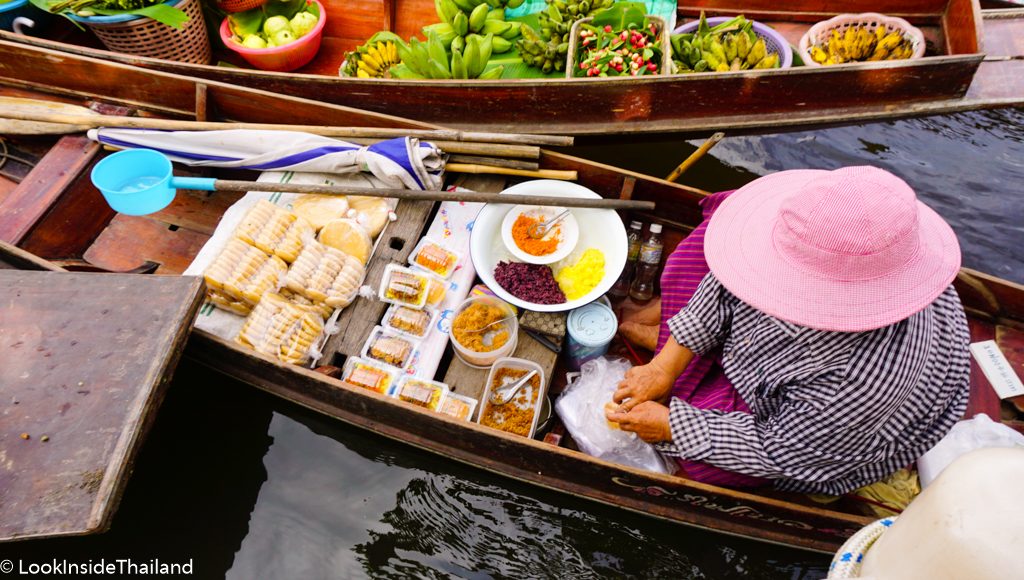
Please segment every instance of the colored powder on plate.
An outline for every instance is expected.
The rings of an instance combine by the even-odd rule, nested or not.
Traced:
[[[575,264],[561,269],[555,277],[561,289],[569,301],[575,300],[584,296],[593,290],[602,280],[605,274],[605,255],[599,250],[591,248],[586,250]]]
[[[543,265],[500,261],[494,270],[495,281],[504,289],[514,296],[522,300],[536,304],[558,304],[566,302],[566,297],[555,280],[550,267]]]
[[[512,235],[516,244],[520,249],[528,254],[535,256],[544,256],[552,253],[556,251],[559,243],[558,232],[557,228],[544,237],[539,239],[531,237],[529,233],[530,228],[535,225],[541,223],[541,220],[523,214],[519,214],[512,227]]]

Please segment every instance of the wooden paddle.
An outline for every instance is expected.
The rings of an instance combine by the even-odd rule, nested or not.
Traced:
[[[673,170],[666,178],[667,181],[676,182],[678,178],[725,137],[724,132],[716,132],[697,149]]]

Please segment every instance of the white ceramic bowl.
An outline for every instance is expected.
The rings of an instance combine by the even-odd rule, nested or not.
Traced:
[[[516,261],[501,239],[501,223],[512,206],[505,204],[487,204],[479,213],[474,223],[471,236],[471,257],[478,276],[501,299],[520,307],[539,312],[554,312],[570,310],[589,303],[599,298],[609,290],[621,272],[626,262],[628,244],[625,226],[617,213],[613,210],[573,208],[573,213],[578,224],[579,236],[575,251],[560,262],[550,265],[557,272],[561,267],[574,263],[586,249],[593,248],[600,250],[605,256],[605,275],[601,282],[589,293],[577,299],[560,304],[535,304],[515,297],[498,285],[494,277],[494,269],[499,261]],[[501,192],[507,194],[601,198],[598,194],[576,183],[552,180],[536,180],[519,183]]]
[[[558,244],[555,251],[549,254],[541,256],[536,256],[523,251],[514,240],[512,233],[513,226],[519,216],[523,214],[544,221],[548,221],[563,212],[566,208],[550,206],[539,206],[517,205],[507,212],[502,222],[501,231],[503,241],[507,250],[520,261],[535,264],[550,264],[563,259],[575,249],[579,236],[578,224],[572,211],[559,223],[554,225],[551,230],[545,238],[557,236]]]

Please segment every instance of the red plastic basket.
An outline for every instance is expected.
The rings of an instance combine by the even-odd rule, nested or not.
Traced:
[[[249,10],[263,6],[266,2],[266,0],[217,0],[217,6],[226,12],[231,13],[243,12]]]

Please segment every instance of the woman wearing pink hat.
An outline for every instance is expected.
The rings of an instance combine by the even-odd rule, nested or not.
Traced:
[[[751,486],[769,483],[788,491],[841,494],[883,478],[914,461],[944,436],[965,411],[969,389],[968,326],[952,282],[960,266],[959,246],[951,228],[898,177],[874,167],[851,167],[832,171],[808,170],[784,171],[755,180],[734,193],[711,198],[704,211],[714,214],[669,257],[663,277],[662,328],[657,355],[649,364],[631,369],[613,397],[622,406],[607,417],[677,459],[688,478],[724,485]]]

